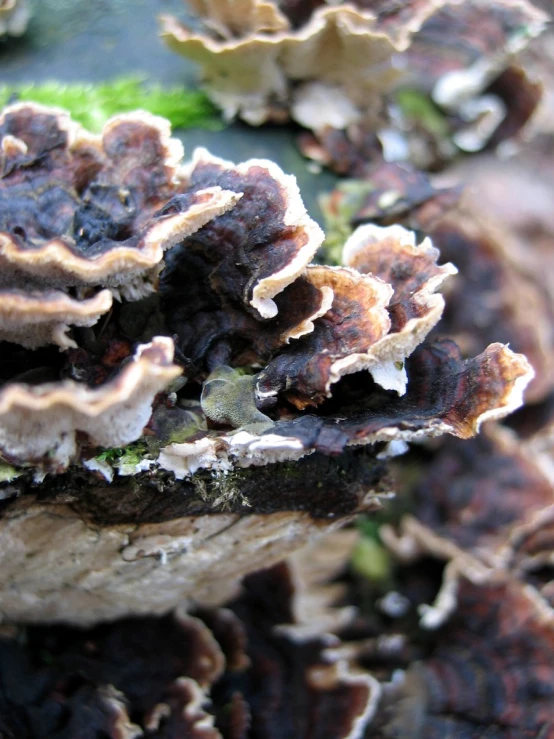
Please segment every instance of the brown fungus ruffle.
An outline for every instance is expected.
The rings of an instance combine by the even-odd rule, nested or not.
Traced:
[[[391,739],[426,737],[437,739],[445,736],[460,737],[487,736],[496,739],[519,739],[553,735],[554,725],[551,712],[554,644],[554,623],[527,590],[518,583],[478,586],[464,579],[459,584],[457,597],[458,606],[450,621],[434,636],[430,657],[412,664],[406,671],[397,672],[392,682],[384,687],[384,697],[371,735]]]
[[[466,356],[480,352],[491,340],[500,340],[526,355],[536,372],[526,398],[532,402],[541,401],[551,390],[552,382],[554,295],[552,252],[551,245],[554,227],[549,208],[553,176],[548,160],[528,146],[514,160],[500,161],[489,156],[472,160],[471,166],[460,165],[450,174],[448,179],[464,183],[464,191],[459,198],[459,188],[435,189],[426,175],[401,165],[386,163],[367,173],[364,180],[357,180],[340,187],[331,194],[325,207],[329,224],[336,224],[337,231],[347,233],[361,222],[374,221],[381,223],[396,221],[427,233],[445,260],[451,261],[459,270],[457,278],[446,283],[446,303],[443,316],[433,335],[449,336],[456,340]],[[542,173],[538,181],[534,173],[538,166]],[[363,271],[363,264],[351,263]]]
[[[364,369],[369,370],[378,384],[403,394],[407,388],[404,361],[441,318],[445,300],[434,292],[445,279],[456,271],[452,264],[439,266],[435,263],[440,253],[427,241],[416,247],[414,234],[396,225],[386,229],[367,225],[356,230],[344,247],[343,261],[351,269],[322,267],[308,269],[308,278],[319,286],[330,285],[334,295],[332,309],[315,322],[315,330],[283,352],[264,369],[258,379],[258,395],[265,397],[286,388],[287,396],[300,407],[307,404],[317,404],[330,395],[330,387],[344,375]]]
[[[331,394],[330,387],[340,379],[341,375],[368,368],[379,363],[379,355],[372,356],[370,350],[390,329],[390,321],[386,308],[392,293],[391,287],[383,282],[344,268],[310,267],[307,274],[309,281],[319,287],[326,286],[332,290],[333,300],[331,308],[315,322],[313,331],[302,338],[277,356],[260,374],[257,381],[257,394],[259,398],[275,396],[281,390],[286,390],[287,396],[299,409],[309,404],[316,405]]]
[[[324,650],[337,639],[314,626],[310,635],[292,631],[303,624],[295,612],[297,599],[310,594],[310,585],[297,581],[298,567],[284,563],[246,579],[241,595],[225,608],[201,609],[194,618],[179,611],[165,617],[125,619],[84,631],[63,627],[29,627],[28,640],[0,637],[0,679],[7,688],[0,697],[2,729],[8,732],[32,731],[37,738],[70,732],[93,739],[131,737],[158,739],[233,739],[317,736],[321,739],[357,739],[374,716],[380,694],[380,684],[369,674],[354,669],[345,661],[330,661]],[[39,665],[31,656],[39,654]]]
[[[95,389],[70,380],[33,386],[22,383],[9,383],[0,390],[0,448],[2,455],[15,462],[38,462],[46,456],[51,466],[65,468],[76,452],[78,433],[85,433],[93,444],[109,447],[120,447],[138,439],[150,417],[154,397],[182,372],[173,362],[173,343],[168,337],[157,337],[149,344],[139,346],[132,360],[122,368],[114,378]]]
[[[127,297],[139,297],[151,291],[165,250],[235,204],[238,195],[214,189],[203,192],[186,192],[179,166],[183,152],[180,142],[170,138],[169,122],[143,112],[120,115],[107,122],[101,136],[92,136],[69,118],[66,112],[29,103],[21,103],[6,108],[0,118],[2,180],[0,186],[0,247],[1,285],[24,288],[106,286]]]
[[[322,231],[306,212],[293,177],[283,174],[277,165],[267,160],[250,160],[237,166],[212,156],[206,150],[197,150],[189,171],[188,188],[192,192],[217,186],[242,195],[230,214],[219,216],[170,252],[161,280],[160,293],[169,328],[178,336],[178,347],[197,370],[212,369],[221,364],[249,364],[262,361],[281,346],[313,329],[313,321],[330,309],[331,288],[318,289],[303,274],[323,239]]]

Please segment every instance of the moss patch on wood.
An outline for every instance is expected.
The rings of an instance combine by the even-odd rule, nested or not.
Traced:
[[[219,115],[204,93],[198,90],[185,89],[179,86],[165,87],[147,82],[137,77],[124,77],[97,84],[81,83],[66,84],[54,81],[38,84],[0,85],[0,106],[17,101],[30,101],[60,107],[69,111],[74,119],[91,131],[99,132],[106,121],[114,115],[139,109],[167,118],[174,128],[204,128],[213,130],[224,126]]]

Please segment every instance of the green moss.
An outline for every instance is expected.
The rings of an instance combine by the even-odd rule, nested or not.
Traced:
[[[221,472],[201,473],[193,476],[192,481],[196,492],[201,500],[210,504],[213,509],[221,512],[231,510],[234,506],[238,505],[246,507],[250,507],[250,503],[242,491],[243,472],[233,470],[228,472]]]
[[[106,462],[111,465],[116,464],[138,464],[148,452],[148,448],[145,441],[141,439],[125,447],[119,448],[114,448],[106,449],[95,457],[99,461]]]
[[[319,202],[324,218],[325,241],[322,246],[325,264],[340,265],[342,261],[342,251],[345,242],[353,232],[352,219],[362,206],[365,198],[375,189],[371,182],[360,180],[343,180],[332,193],[320,196]]]
[[[425,130],[434,135],[440,137],[446,137],[448,134],[448,124],[444,115],[428,96],[420,91],[411,89],[402,89],[397,92],[395,96],[395,100],[406,119],[413,121],[421,125]]]
[[[57,82],[49,82],[38,84],[0,85],[0,106],[12,101],[32,101],[43,104],[56,106],[68,110],[77,121],[91,131],[99,131],[107,119],[116,114],[141,109],[167,118],[174,128],[189,128],[193,127],[215,129],[224,126],[215,108],[202,91],[190,90],[179,87],[164,88],[156,84],[146,83],[137,77],[125,77],[98,84],[80,83],[64,84]]]
[[[24,474],[24,470],[20,470],[0,460],[0,483],[11,482],[17,478]]]

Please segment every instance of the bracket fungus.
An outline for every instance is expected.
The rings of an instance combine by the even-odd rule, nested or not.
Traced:
[[[190,0],[187,4],[201,22],[188,25],[171,16],[161,16],[162,36],[172,49],[199,64],[206,92],[229,119],[238,116],[253,125],[291,118],[325,138],[330,129],[346,129],[361,123],[373,132],[380,126],[382,141],[387,138],[387,125],[396,115],[389,104],[392,93],[402,85],[429,94],[452,116],[452,137],[457,147],[473,152],[518,130],[527,120],[538,103],[538,88],[519,68],[509,66],[512,54],[543,31],[548,16],[527,0],[499,0],[494,3],[478,0],[461,3],[450,0],[420,0],[416,2],[296,0],[249,0],[239,3]],[[511,91],[514,87],[520,90],[518,110],[514,112]],[[444,39],[449,39],[447,55]]]
[[[355,2],[342,4],[269,2],[225,3],[225,19],[217,3],[195,3],[191,7],[204,20],[205,30],[197,31],[189,28],[170,15],[161,17],[162,34],[171,48],[201,65],[204,83],[210,96],[229,118],[238,115],[251,124],[258,125],[269,120],[286,120],[289,114],[303,125],[317,130],[329,126],[341,129],[365,115],[379,113],[383,93],[390,89],[398,74],[394,61],[395,54],[407,47],[410,36],[432,9],[432,3],[420,2],[415,10],[396,14],[395,21],[386,13],[380,15]],[[272,11],[272,23],[260,23],[260,7]]]
[[[426,173],[395,163],[384,163],[366,170],[364,179],[345,181],[327,197],[324,205],[327,223],[334,232],[326,246],[329,257],[336,257],[337,246],[349,237],[346,245],[354,243],[353,230],[362,223],[371,233],[378,224],[394,223],[425,232],[444,258],[457,266],[459,273],[445,284],[446,306],[432,336],[450,336],[456,341],[466,357],[482,351],[491,340],[500,340],[526,356],[536,372],[526,395],[528,403],[543,401],[552,390],[551,364],[554,360],[553,299],[551,242],[554,232],[549,206],[552,177],[547,160],[540,164],[538,155],[531,146],[516,158],[501,162],[488,155],[451,170],[447,176],[454,182],[463,182],[464,186],[437,187]],[[539,181],[533,174],[538,166],[541,172]],[[352,264],[363,271],[363,264]],[[357,234],[365,232],[358,227]]]
[[[468,439],[486,419],[501,418],[522,403],[522,392],[534,373],[525,357],[496,342],[468,360],[451,340],[425,341],[443,312],[444,300],[436,291],[456,268],[438,264],[438,250],[400,227],[362,227],[345,246],[345,266],[310,265],[324,235],[307,213],[294,180],[271,161],[254,159],[235,166],[198,149],[189,164],[181,165],[182,146],[170,136],[168,122],[140,112],[112,118],[98,137],[87,133],[62,112],[27,103],[8,107],[0,118],[3,175],[0,185],[1,332],[0,449],[5,475],[0,543],[13,553],[1,573],[0,611],[9,618],[89,623],[134,614],[162,614],[182,601],[217,605],[234,594],[243,575],[278,561],[316,535],[349,522],[358,512],[379,507],[379,494],[387,489],[381,443],[449,434]],[[46,533],[56,566],[29,557]]]
[[[321,555],[316,545],[308,551],[318,559],[315,569],[296,559],[247,578],[243,592],[225,608],[204,608],[189,616],[181,610],[159,618],[136,618],[100,625],[89,631],[65,627],[28,627],[28,638],[25,642],[0,636],[0,677],[7,688],[0,697],[1,729],[12,732],[29,726],[37,737],[73,731],[74,735],[131,739],[142,737],[209,739],[241,739],[257,733],[269,739],[285,736],[317,736],[323,739],[357,739],[374,716],[382,689],[376,679],[342,660],[328,660],[325,650],[337,641],[322,626],[307,619],[318,607],[306,611],[305,602],[315,596],[320,610],[332,613],[337,590],[324,581],[343,565],[344,543],[339,557]],[[36,649],[45,661],[39,666],[29,656]],[[5,660],[12,658],[14,667],[4,675]]]

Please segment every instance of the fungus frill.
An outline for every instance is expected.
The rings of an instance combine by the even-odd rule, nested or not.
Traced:
[[[460,147],[472,150],[482,148],[503,121],[506,111],[500,95],[482,95],[486,87],[508,64],[509,55],[543,30],[547,15],[525,0],[502,0],[493,4],[477,0],[460,4],[446,0],[419,0],[415,2],[366,2],[359,0],[341,3],[318,0],[251,0],[237,3],[188,0],[192,10],[203,23],[189,27],[172,16],[161,16],[162,35],[172,49],[200,64],[207,93],[229,119],[237,115],[253,125],[290,118],[319,133],[329,128],[342,130],[357,122],[382,120],[387,96],[400,82],[427,92],[434,85],[438,102],[459,113],[464,122],[455,133]],[[529,92],[529,115],[537,103],[534,88],[517,69],[512,77]],[[455,37],[456,52],[443,53],[444,39]]]
[[[286,120],[290,106],[294,118],[308,127],[321,128],[326,125],[341,128],[360,117],[362,110],[378,112],[383,92],[389,89],[397,75],[393,62],[394,53],[406,47],[410,34],[431,10],[430,6],[406,19],[400,19],[390,34],[382,25],[377,15],[352,3],[333,7],[311,3],[302,11],[298,2],[296,11],[278,2],[225,4],[230,11],[222,24],[217,3],[194,3],[193,8],[205,21],[207,33],[192,31],[172,16],[162,16],[162,34],[171,48],[201,64],[208,93],[228,118],[238,115],[251,124],[258,125],[268,120]],[[260,23],[260,5],[273,9],[273,24]]]
[[[143,112],[116,116],[106,124],[101,136],[93,136],[72,121],[67,113],[30,103],[22,103],[7,107],[0,118],[2,180],[0,187],[2,210],[0,225],[0,244],[1,286],[66,289],[105,286],[126,297],[141,297],[151,291],[160,268],[163,252],[236,202],[236,196],[218,189],[184,194],[183,175],[179,167],[183,152],[181,144],[171,137],[168,121]]]
[[[0,185],[0,339],[31,349],[56,343],[62,351],[79,346],[67,333],[71,327],[92,327],[103,315],[109,319],[114,297],[138,298],[153,291],[165,250],[235,203],[238,195],[215,188],[185,194],[182,173],[178,171],[183,147],[169,136],[169,123],[142,112],[112,118],[99,138],[88,133],[61,111],[32,104],[19,104],[7,108],[0,117],[2,179]],[[85,432],[93,443],[118,447],[138,439],[150,416],[153,397],[181,372],[173,362],[173,345],[168,337],[148,337],[154,341],[138,348],[134,362],[104,386],[91,389],[67,379],[59,383],[39,380],[34,386],[19,381],[9,365],[22,365],[27,374],[36,364],[31,355],[14,361],[14,351],[3,351],[3,387],[0,393],[0,450],[10,461],[39,463],[47,457],[49,467],[65,468],[76,454],[76,434]]]
[[[475,434],[484,420],[504,416],[519,405],[532,371],[525,358],[496,343],[474,359],[465,359],[451,340],[424,343],[445,305],[437,290],[456,268],[438,264],[438,250],[401,228],[363,227],[345,247],[346,267],[310,265],[324,234],[306,212],[294,179],[268,160],[252,160],[236,166],[198,149],[189,165],[180,165],[181,150],[164,121],[138,112],[110,120],[99,138],[89,135],[58,110],[16,104],[0,117],[4,174],[0,187],[1,324],[0,452],[2,456],[4,512],[0,540],[13,554],[1,575],[0,610],[12,619],[91,622],[134,614],[161,614],[184,600],[218,604],[234,593],[241,577],[262,566],[270,566],[314,536],[349,521],[357,512],[378,507],[385,467],[374,444],[450,433],[465,439]],[[47,531],[58,566],[29,569],[26,554]]]
[[[241,596],[224,608],[202,609],[192,617],[181,610],[163,617],[127,619],[86,631],[62,627],[30,627],[27,641],[0,635],[0,678],[12,697],[8,702],[5,691],[0,697],[1,729],[12,732],[29,725],[37,739],[70,730],[76,735],[131,739],[141,737],[208,739],[244,739],[260,734],[271,739],[284,736],[357,739],[375,713],[381,686],[371,675],[350,667],[346,661],[330,662],[325,655],[326,648],[337,642],[320,623],[309,622],[299,604],[314,597],[324,609],[338,592],[329,584],[318,590],[319,580],[325,580],[336,567],[337,556],[319,556],[316,578],[303,578],[302,563],[291,561],[248,578]],[[39,668],[29,660],[30,651],[39,650],[46,663]],[[344,561],[339,555],[338,570]]]

